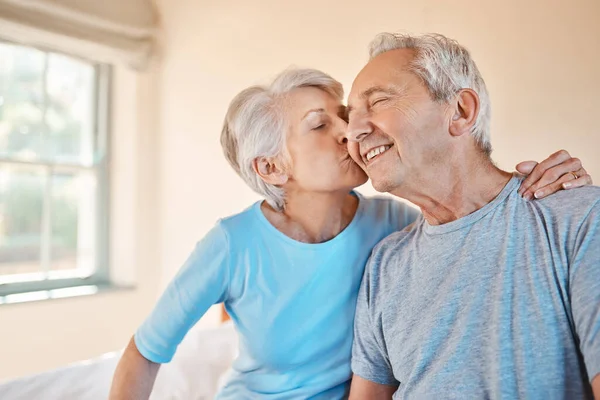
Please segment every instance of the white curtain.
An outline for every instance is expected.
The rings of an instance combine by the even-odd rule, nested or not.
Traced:
[[[137,70],[143,70],[148,64],[152,51],[157,20],[151,0],[0,0],[0,38],[16,42],[68,53],[100,62],[123,63]]]

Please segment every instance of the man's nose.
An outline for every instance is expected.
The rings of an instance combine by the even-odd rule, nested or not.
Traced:
[[[346,133],[346,138],[351,142],[360,142],[370,134],[373,130],[372,126],[367,115],[364,113],[357,111],[352,113],[349,119],[348,127]]]

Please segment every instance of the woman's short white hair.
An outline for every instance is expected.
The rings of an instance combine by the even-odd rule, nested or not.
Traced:
[[[280,157],[285,160],[289,160],[287,155],[286,140],[289,125],[286,119],[285,101],[288,94],[296,88],[313,87],[323,90],[342,102],[343,96],[343,88],[341,84],[326,73],[312,69],[299,69],[295,68],[283,71],[268,85],[252,86],[240,92],[230,103],[225,119],[221,135],[221,143],[226,159],[242,179],[255,191],[264,197],[267,202],[275,209],[279,211],[283,210],[285,205],[285,194],[282,188],[264,182],[253,169],[254,160],[261,157],[270,158]]]
[[[369,50],[371,59],[382,53],[397,49],[411,49],[415,50],[415,56],[410,65],[411,72],[421,78],[435,101],[446,102],[452,99],[460,89],[469,88],[477,92],[480,100],[480,109],[472,133],[481,149],[489,156],[492,150],[490,135],[491,106],[488,92],[484,81],[474,61],[467,50],[456,41],[439,34],[430,34],[415,36],[409,34],[387,33],[381,33],[370,43]]]

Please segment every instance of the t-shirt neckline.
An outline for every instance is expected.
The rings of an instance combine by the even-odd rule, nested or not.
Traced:
[[[426,233],[435,235],[447,233],[458,230],[473,224],[487,215],[502,203],[519,185],[522,180],[522,178],[514,174],[512,177],[507,183],[499,194],[490,202],[483,207],[470,214],[449,223],[438,225],[431,225],[425,219],[423,223],[424,230]]]

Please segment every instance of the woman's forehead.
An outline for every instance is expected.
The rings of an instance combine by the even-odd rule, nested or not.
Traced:
[[[304,120],[309,113],[318,113],[339,112],[340,108],[344,107],[341,101],[325,91],[314,87],[306,87],[296,89],[290,93],[286,103],[288,113],[293,114],[296,120]]]

